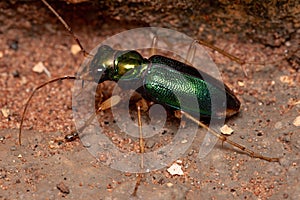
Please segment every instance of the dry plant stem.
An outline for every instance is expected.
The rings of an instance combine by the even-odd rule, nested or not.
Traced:
[[[271,162],[279,162],[279,158],[267,157],[253,151],[248,149],[245,147],[233,141],[211,129],[206,125],[193,117],[189,114],[183,111],[180,112],[187,117],[189,119],[196,123],[200,126],[204,128],[209,132],[215,136],[223,142],[226,142],[235,147],[236,147],[242,151],[246,153],[252,157],[257,158]]]
[[[21,145],[21,141],[22,127],[25,115],[29,104],[32,98],[36,91],[37,91],[41,88],[48,84],[58,81],[68,79],[76,79],[76,77],[74,76],[65,76],[63,77],[55,78],[40,85],[35,88],[31,94],[26,102],[25,107],[23,111],[20,125],[19,132],[19,145]]]

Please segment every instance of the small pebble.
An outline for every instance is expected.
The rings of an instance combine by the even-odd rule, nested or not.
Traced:
[[[73,44],[71,47],[71,53],[74,55],[78,54],[81,50],[80,46],[77,44]]]
[[[185,139],[180,142],[183,144],[184,144],[188,142],[189,141]]]
[[[280,77],[280,81],[283,83],[289,84],[293,84],[294,82],[293,78],[291,77],[293,76],[288,76],[284,75]]]
[[[191,150],[188,154],[188,156],[192,156],[194,154],[195,150]]]
[[[171,164],[173,165],[166,170],[172,175],[184,175],[183,171],[182,170],[181,166],[176,163],[173,163],[175,164]]]
[[[283,138],[284,142],[288,142],[287,143],[291,141],[291,137],[289,135],[285,135]]]
[[[184,162],[181,160],[177,160],[176,163],[181,164]]]
[[[48,77],[51,77],[51,74],[48,70],[44,65],[42,62],[39,62],[31,69],[35,72],[40,73],[44,72]]]
[[[12,72],[13,77],[16,78],[20,77],[20,74],[18,70],[16,70]]]
[[[285,46],[290,47],[291,46],[291,42],[290,41],[286,41],[285,44]]]
[[[1,111],[4,117],[7,118],[10,114],[10,110],[8,108],[4,107],[0,109],[2,110]]]
[[[41,73],[43,72],[45,67],[43,63],[42,62],[38,62],[32,69],[34,72]]]
[[[103,154],[102,153],[99,157],[99,160],[102,162],[106,162],[108,158],[107,155]]]
[[[221,133],[225,135],[231,135],[232,134],[234,130],[225,124],[225,125],[220,128]]]
[[[12,49],[16,51],[18,50],[18,40],[14,40],[10,41],[9,45],[10,49]]]
[[[57,189],[61,191],[61,192],[65,194],[69,194],[70,192],[69,188],[62,182],[60,182],[60,183],[56,185]]]
[[[91,144],[87,142],[86,142],[82,145],[86,148],[90,148],[91,146]]]
[[[298,118],[297,116],[293,122],[293,125],[298,127],[299,125],[300,127],[300,116],[298,116]]]
[[[257,136],[262,136],[263,134],[260,130],[257,134]]]
[[[238,85],[242,87],[245,85],[243,81],[238,81]]]
[[[150,149],[154,147],[155,143],[153,140],[150,140],[146,142],[146,147]]]
[[[275,129],[277,129],[277,130],[282,128],[283,126],[282,122],[276,122],[275,125]]]
[[[28,82],[26,77],[22,76],[21,79],[21,84],[23,85],[27,83]]]
[[[170,183],[170,182],[166,184],[168,188],[169,187],[172,187],[173,185],[173,183]]]

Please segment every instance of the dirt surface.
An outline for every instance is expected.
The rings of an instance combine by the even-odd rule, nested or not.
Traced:
[[[111,169],[92,156],[79,140],[67,143],[63,141],[64,135],[70,132],[74,126],[72,114],[72,81],[59,82],[46,86],[33,98],[24,122],[24,131],[22,137],[22,146],[18,146],[18,132],[25,101],[36,86],[50,79],[46,73],[37,73],[32,70],[35,65],[42,62],[53,77],[75,74],[84,58],[80,53],[74,55],[71,51],[71,46],[75,43],[64,28],[41,2],[0,2],[0,84],[1,88],[0,99],[0,199],[173,199],[300,199],[300,133],[296,118],[300,116],[299,31],[299,22],[295,21],[292,27],[287,24],[285,35],[276,35],[281,42],[274,44],[269,35],[259,31],[256,36],[259,40],[244,38],[245,33],[232,33],[224,34],[223,30],[215,27],[218,21],[211,25],[209,30],[196,26],[190,32],[195,39],[202,34],[206,34],[205,38],[211,38],[215,45],[234,55],[250,61],[267,61],[265,65],[245,64],[249,77],[244,76],[240,65],[214,51],[210,51],[220,70],[225,83],[232,88],[242,103],[242,108],[239,114],[225,122],[235,130],[231,139],[267,156],[280,157],[280,163],[272,163],[250,157],[226,144],[217,143],[214,149],[203,159],[196,158],[203,135],[199,129],[199,136],[185,154],[179,158],[184,174],[172,176],[168,173],[166,168],[144,174],[136,197],[131,196],[136,184],[136,174],[126,173]],[[145,20],[125,21],[113,19],[100,15],[98,10],[85,11],[90,7],[61,4],[65,6],[58,10],[80,39],[85,48],[89,51],[106,38],[125,30],[152,24]],[[111,114],[107,111],[102,114],[103,118],[109,118]],[[236,21],[228,21],[229,26]],[[175,27],[184,27],[182,23]],[[114,128],[108,123],[107,128]],[[171,21],[168,27],[172,27]],[[166,23],[165,17],[162,22]]]

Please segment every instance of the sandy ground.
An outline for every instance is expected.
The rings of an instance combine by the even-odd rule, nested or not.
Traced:
[[[57,82],[44,88],[34,97],[24,122],[23,142],[22,146],[18,146],[18,129],[25,102],[34,87],[50,78],[44,73],[36,73],[31,68],[42,61],[53,77],[72,75],[76,72],[84,58],[81,54],[73,55],[70,47],[75,43],[62,26],[45,7],[38,3],[9,4],[1,3],[0,28],[0,84],[1,88],[0,109],[0,199],[174,199],[300,199],[300,132],[295,120],[300,114],[300,97],[299,88],[300,84],[299,63],[292,64],[282,59],[284,52],[291,46],[299,45],[299,38],[277,48],[266,47],[260,44],[248,42],[240,42],[237,36],[227,40],[215,39],[218,46],[235,55],[241,56],[247,60],[272,61],[276,59],[275,63],[263,65],[246,65],[249,78],[245,77],[239,65],[215,52],[211,52],[219,67],[225,83],[235,92],[242,103],[242,109],[238,115],[228,120],[227,124],[235,130],[230,139],[266,156],[281,157],[279,164],[252,158],[226,144],[217,143],[214,149],[203,159],[196,158],[200,143],[203,138],[203,130],[199,130],[199,135],[189,149],[179,158],[184,174],[172,176],[168,173],[166,168],[144,174],[136,197],[131,196],[136,183],[136,174],[114,170],[103,164],[89,153],[88,148],[83,146],[79,139],[66,144],[62,139],[74,126],[72,114],[72,81]],[[139,24],[106,20],[92,20],[78,17],[75,11],[64,15],[88,51],[107,37],[128,29],[140,26]],[[101,114],[109,119],[110,111]],[[107,128],[114,131],[114,126],[108,123]]]

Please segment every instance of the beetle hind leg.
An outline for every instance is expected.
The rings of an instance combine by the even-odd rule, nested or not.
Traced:
[[[192,63],[195,56],[196,49],[196,45],[198,42],[199,41],[195,40],[190,44],[187,54],[186,59],[186,64]]]

